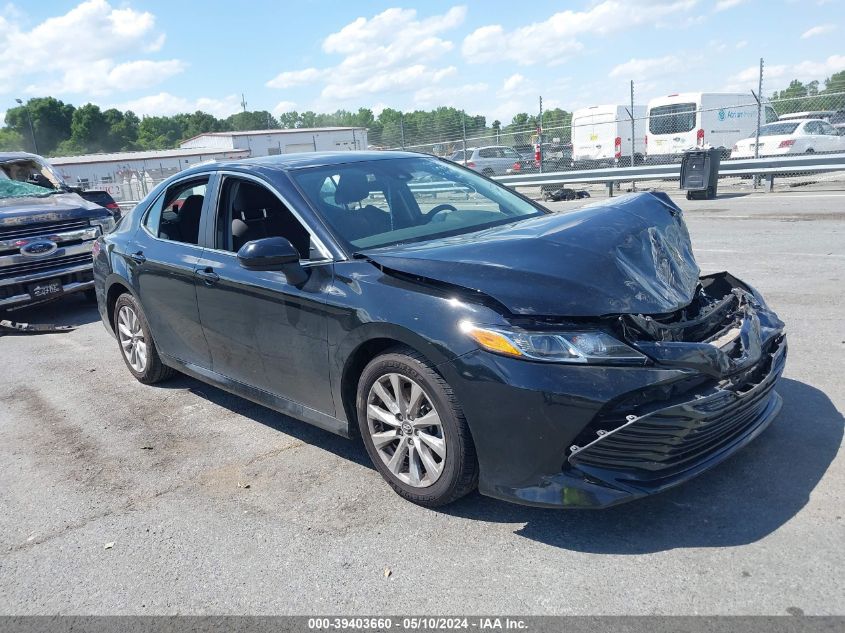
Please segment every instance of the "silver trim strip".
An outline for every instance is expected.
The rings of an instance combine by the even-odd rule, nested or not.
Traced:
[[[64,275],[93,270],[93,258],[91,263],[79,264],[72,267],[55,269],[50,269],[7,279],[0,280],[0,287],[37,281],[44,279],[59,277]]]
[[[33,264],[45,262],[49,262],[57,258],[79,255],[90,254],[93,246],[93,241],[82,242],[82,243],[64,247],[60,247],[48,255],[41,258],[37,256],[17,254],[4,255],[0,255],[0,274],[6,273],[5,268],[11,266],[22,264]]]
[[[58,295],[54,298],[62,297],[61,296],[82,290],[86,290],[94,287],[95,282],[93,280],[85,282],[73,282],[69,284],[63,285],[63,291],[62,295]],[[17,295],[0,300],[0,306],[5,306],[20,303],[39,303],[43,301],[39,300],[33,301],[29,294],[24,294],[22,295]]]

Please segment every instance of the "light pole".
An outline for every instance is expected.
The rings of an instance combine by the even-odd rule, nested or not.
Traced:
[[[36,142],[33,124],[27,107],[24,105],[22,100],[18,98],[19,99],[15,99],[16,102],[23,107],[24,107],[29,125],[32,141],[34,153],[38,154],[37,144]]]

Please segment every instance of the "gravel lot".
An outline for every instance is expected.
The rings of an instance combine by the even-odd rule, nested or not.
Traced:
[[[95,310],[78,297],[15,315],[20,320],[79,324],[71,334],[0,336],[0,612],[20,614],[325,613],[468,614],[845,614],[845,459],[842,455],[845,349],[845,193],[789,192],[755,195],[732,194],[715,201],[678,201],[685,208],[698,259],[704,273],[727,269],[758,287],[787,323],[791,354],[780,390],[785,402],[779,419],[747,449],[701,477],[668,493],[605,511],[546,511],[510,505],[475,494],[439,512],[412,506],[393,493],[368,462],[363,446],[300,423],[184,376],[156,388],[133,381]],[[551,206],[574,209],[585,200]]]

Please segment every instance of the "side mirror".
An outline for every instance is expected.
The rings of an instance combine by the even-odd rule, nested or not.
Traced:
[[[280,271],[284,273],[291,284],[298,285],[304,282],[307,278],[307,274],[299,264],[300,254],[290,241],[282,237],[270,237],[250,241],[243,245],[237,253],[238,261],[242,267],[249,270],[264,271]]]

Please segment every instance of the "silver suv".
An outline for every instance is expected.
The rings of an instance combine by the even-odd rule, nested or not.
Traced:
[[[467,148],[465,152],[461,149],[450,156],[450,160],[463,164],[467,167],[487,176],[504,175],[518,163],[522,160],[520,156],[513,148],[506,146],[486,146],[475,148]]]

